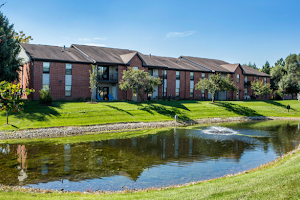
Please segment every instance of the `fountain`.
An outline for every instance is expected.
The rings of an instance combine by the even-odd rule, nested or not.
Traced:
[[[212,126],[207,129],[203,130],[203,133],[208,134],[226,135],[234,135],[238,133],[239,132],[237,132],[232,129],[225,127],[216,126]]]

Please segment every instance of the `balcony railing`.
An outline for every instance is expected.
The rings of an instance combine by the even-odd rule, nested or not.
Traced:
[[[248,82],[244,82],[244,87],[250,87],[251,85],[251,81],[246,81]]]
[[[118,82],[118,73],[109,73],[109,75],[105,74],[98,74],[97,78],[98,82]]]

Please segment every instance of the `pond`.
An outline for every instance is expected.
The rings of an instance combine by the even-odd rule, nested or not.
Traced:
[[[102,135],[94,135],[94,141],[74,143],[57,142],[48,140],[32,142],[18,140],[0,144],[0,184],[13,185],[46,189],[63,189],[67,191],[110,190],[139,189],[143,188],[167,186],[187,183],[193,181],[206,180],[250,169],[271,161],[293,149],[298,145],[300,138],[298,121],[266,121],[262,122],[252,122],[217,124],[201,126],[181,127],[153,131],[149,134],[144,134],[138,137],[118,139],[117,137],[107,140],[101,139]]]

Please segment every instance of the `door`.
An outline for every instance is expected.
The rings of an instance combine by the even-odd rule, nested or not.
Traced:
[[[109,91],[109,87],[99,87],[99,92],[100,98],[102,98],[104,100],[108,100]]]
[[[133,93],[132,99],[133,101],[137,101],[138,100],[138,96],[136,91],[133,90],[133,91],[132,95]]]

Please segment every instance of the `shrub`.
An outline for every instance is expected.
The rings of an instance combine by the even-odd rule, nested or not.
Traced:
[[[282,100],[282,92],[278,90],[274,93],[273,99],[276,100]]]
[[[83,97],[81,97],[76,100],[83,102],[84,98],[83,100]]]
[[[40,95],[39,99],[39,103],[44,104],[51,104],[52,102],[52,97],[49,90],[45,90],[43,89],[39,91]]]
[[[90,97],[86,97],[85,100],[87,101],[91,101],[91,98]]]

